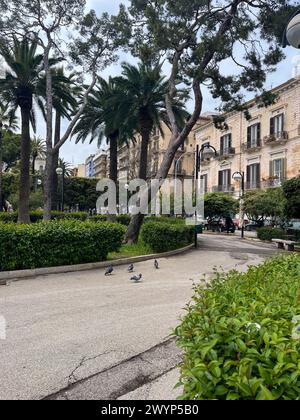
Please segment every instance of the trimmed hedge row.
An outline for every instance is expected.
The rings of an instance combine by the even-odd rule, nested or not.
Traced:
[[[115,217],[116,221],[117,222],[125,226],[128,226],[130,223],[131,218],[130,215],[125,214],[123,215],[118,215]],[[89,217],[89,220],[95,222],[103,222],[108,221],[108,216],[106,215],[96,215]]]
[[[185,350],[184,362],[181,367],[181,377],[180,384],[184,386],[184,393],[181,398],[185,400],[298,400],[300,393],[300,278],[300,258],[295,254],[273,258],[258,267],[251,267],[245,275],[234,271],[228,274],[221,273],[217,274],[210,285],[204,281],[195,291],[194,304],[187,307],[187,314],[175,332],[178,339],[178,345]]]
[[[57,211],[53,211],[51,212],[52,220],[63,220],[67,219],[67,220],[71,219],[84,221],[88,219],[88,214],[84,212],[78,212],[70,213]],[[0,222],[7,223],[17,223],[18,217],[18,212],[13,212],[9,213],[5,212],[0,212]],[[31,212],[30,213],[30,219],[32,223],[35,223],[43,220],[43,211],[33,211]]]
[[[257,235],[258,239],[268,241],[272,241],[272,239],[287,239],[287,233],[283,230],[284,229],[267,227],[257,228]]]
[[[172,223],[156,221],[149,221],[142,226],[141,237],[143,242],[151,248],[155,253],[159,253],[177,249],[186,246],[190,245],[193,241],[195,231],[193,226],[187,226],[184,222],[178,223]]]
[[[125,231],[125,229],[121,224],[111,223],[95,223],[70,220],[71,221],[54,221],[50,223],[37,223],[29,225],[5,224],[0,224],[0,271],[36,268],[79,264],[102,261],[106,259],[109,252],[118,251],[121,246]]]

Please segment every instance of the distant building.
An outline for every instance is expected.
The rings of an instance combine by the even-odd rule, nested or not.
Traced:
[[[81,178],[85,177],[86,172],[85,165],[86,164],[79,164],[77,167],[77,174],[76,176]]]
[[[40,173],[40,174],[44,173],[46,164],[46,159],[45,157],[41,157],[39,156],[35,161],[34,168],[36,173]]]
[[[94,156],[93,160],[94,164],[94,177],[100,179],[107,178],[108,174],[108,157],[106,152],[100,151],[102,152],[100,152]]]
[[[94,176],[94,159],[95,155],[91,155],[86,159],[85,164],[85,176],[88,178],[93,178]]]

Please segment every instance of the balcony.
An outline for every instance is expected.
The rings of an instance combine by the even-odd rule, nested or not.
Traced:
[[[248,190],[253,190],[260,189],[261,187],[261,181],[254,181],[252,182],[246,182],[245,185],[245,189]]]
[[[255,152],[259,151],[262,147],[262,143],[261,139],[257,139],[256,141],[244,143],[242,146],[244,152],[249,152],[247,153]]]
[[[232,147],[228,147],[230,148],[225,148],[219,151],[217,155],[217,157],[219,160],[229,158],[235,155],[236,151],[236,149]]]
[[[278,188],[282,186],[282,185],[286,180],[286,178],[281,178],[274,176],[275,177],[270,177],[266,179],[263,179],[262,186],[263,184],[263,188]]]
[[[265,137],[264,138],[264,142],[266,145],[270,145],[273,146],[285,144],[288,141],[289,137],[288,133],[287,131],[283,131],[281,132],[269,135]]]
[[[217,185],[212,188],[212,192],[221,192],[230,194],[235,192],[235,188],[234,185]]]

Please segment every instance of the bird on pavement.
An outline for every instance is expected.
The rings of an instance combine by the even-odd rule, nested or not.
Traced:
[[[159,269],[159,264],[157,260],[155,258],[154,265],[155,269]]]
[[[111,265],[106,269],[105,276],[108,276],[112,274],[113,272],[114,271],[112,266]]]
[[[128,272],[131,273],[134,271],[134,265],[132,264],[130,264],[128,268]]]
[[[138,283],[141,282],[142,278],[142,274],[137,275],[139,276],[134,276],[129,280],[136,282],[134,283]]]

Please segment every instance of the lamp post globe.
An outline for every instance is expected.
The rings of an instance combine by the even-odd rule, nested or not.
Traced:
[[[233,177],[234,181],[240,181],[238,182],[242,181],[243,176],[242,175],[241,173],[237,172],[234,174],[233,173]]]
[[[297,15],[292,18],[288,24],[286,31],[286,37],[288,44],[294,47],[295,48],[300,49],[300,14],[298,13]]]
[[[56,173],[59,177],[60,176],[63,174],[63,169],[59,167],[56,169]]]

